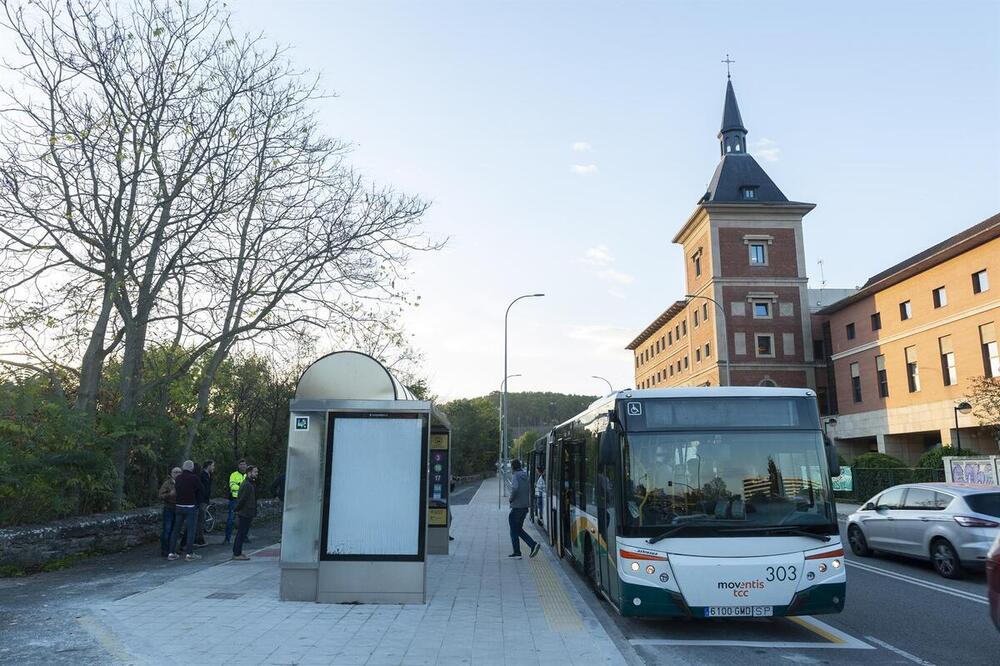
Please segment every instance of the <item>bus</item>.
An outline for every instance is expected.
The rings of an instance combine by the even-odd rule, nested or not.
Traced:
[[[843,609],[847,582],[830,476],[839,474],[836,453],[821,428],[815,391],[804,389],[729,387],[624,390],[596,400],[586,411],[554,428],[545,439],[546,498],[544,528],[557,555],[568,558],[580,574],[623,616],[658,617],[764,617],[837,613]]]

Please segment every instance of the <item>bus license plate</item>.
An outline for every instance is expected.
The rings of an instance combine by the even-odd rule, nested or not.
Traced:
[[[705,617],[769,617],[773,616],[773,606],[718,606],[714,607],[705,607]]]

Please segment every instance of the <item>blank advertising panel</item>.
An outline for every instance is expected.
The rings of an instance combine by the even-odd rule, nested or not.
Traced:
[[[338,416],[333,419],[328,496],[329,500],[325,550],[328,556],[416,557],[420,554],[421,511],[422,497],[421,481],[425,471],[422,453],[425,420],[420,418],[381,417],[377,418],[356,417],[348,418]]]

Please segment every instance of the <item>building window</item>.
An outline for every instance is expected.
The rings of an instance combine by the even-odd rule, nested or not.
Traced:
[[[856,404],[862,402],[861,380],[860,376],[859,363],[855,362],[850,364],[850,368],[852,389],[853,399]]]
[[[825,346],[823,340],[813,340],[813,346],[814,360],[821,360],[825,359]]]
[[[774,342],[773,335],[769,334],[755,334],[756,350],[756,355],[759,357],[774,357]]]
[[[876,312],[876,313],[872,314],[870,318],[871,322],[871,330],[876,331],[881,329],[881,322],[880,313]]]
[[[701,352],[700,348],[696,348],[695,351],[695,358],[696,362],[700,362],[701,360]]]
[[[747,200],[757,200],[757,192],[758,188],[755,186],[742,186],[741,189],[741,195],[742,199]],[[736,150],[739,151],[738,143]]]
[[[640,364],[640,361],[639,356],[636,356],[635,360],[635,364],[636,368],[638,368]]]
[[[669,367],[669,375],[671,378],[674,374],[674,367],[672,363]]]
[[[701,263],[700,259],[702,253],[698,252],[693,255],[692,259],[694,266],[695,276],[700,277],[702,272],[701,267]]]
[[[899,308],[901,320],[907,320],[912,317],[912,313],[911,302],[908,300],[899,304]]]
[[[681,337],[680,326],[676,325],[674,330],[675,338],[679,341]]]
[[[993,378],[1000,377],[1000,354],[997,343],[994,322],[990,322],[979,327],[984,368],[984,376]]]
[[[905,347],[904,351],[907,371],[909,393],[920,392],[919,368],[917,358],[917,350],[916,346]]]
[[[711,352],[710,343],[705,343],[704,348],[704,356],[706,359],[710,357],[711,356]]]
[[[681,329],[682,335],[687,335],[687,327],[686,320],[681,322]]]
[[[688,356],[684,356],[683,361],[683,365],[684,369],[688,369],[689,365],[689,358]]]
[[[749,260],[751,265],[767,265],[766,244],[762,243],[748,243],[749,253]]]
[[[972,274],[973,293],[978,294],[989,290],[989,284],[987,271],[985,269]]]
[[[767,301],[753,301],[751,305],[752,305],[753,318],[758,319],[767,319],[771,318],[771,303]]]
[[[951,336],[947,335],[939,338],[943,383],[946,387],[957,384],[957,373],[955,360],[955,356],[952,345]]]
[[[705,302],[702,306],[702,317],[703,321],[707,322],[709,318],[708,313],[708,306]]]
[[[885,366],[885,357],[882,355],[878,355],[876,359],[877,383],[879,396],[883,398],[888,397],[889,393],[887,379],[887,374]]]
[[[940,308],[947,305],[947,296],[945,287],[941,286],[933,290],[932,293],[934,308]]]
[[[855,328],[855,324],[853,322],[846,325],[846,335],[848,340],[852,340],[855,339],[856,332]]]
[[[699,324],[699,317],[700,313],[696,308],[694,311],[693,318],[693,323],[696,328]]]
[[[679,373],[681,372],[681,361],[682,360],[678,359],[676,365],[678,374]]]

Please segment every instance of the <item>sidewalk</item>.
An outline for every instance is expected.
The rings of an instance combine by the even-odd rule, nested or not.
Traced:
[[[107,604],[78,619],[119,663],[140,664],[190,663],[205,664],[406,664],[538,665],[555,663],[589,665],[626,663],[611,639],[545,548],[534,560],[508,561],[507,509],[497,510],[497,480],[487,478],[470,504],[453,507],[452,554],[428,556],[427,605],[335,605],[278,601],[278,547],[257,550],[250,562],[228,562],[185,576],[183,562],[177,562],[178,578],[172,583]]]

